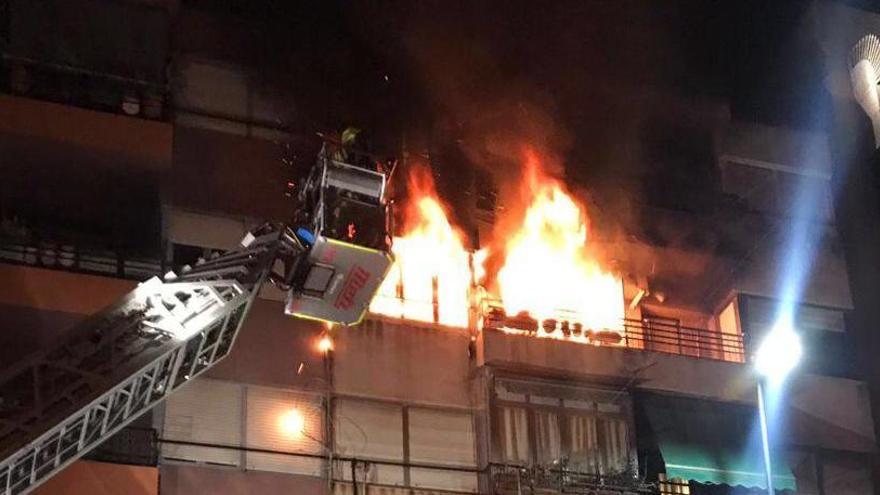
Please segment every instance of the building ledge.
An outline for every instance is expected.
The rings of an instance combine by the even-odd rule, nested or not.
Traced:
[[[70,106],[4,94],[0,94],[0,136],[7,135],[14,138],[18,147],[29,143],[40,148],[53,145],[85,150],[112,157],[125,156],[127,160],[101,160],[102,165],[111,167],[118,163],[135,163],[142,169],[156,171],[170,170],[171,164],[173,128],[171,124],[94,111]]]

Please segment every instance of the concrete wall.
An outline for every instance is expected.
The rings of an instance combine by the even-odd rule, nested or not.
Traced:
[[[155,467],[143,466],[135,466],[88,461],[77,461],[69,467],[49,480],[34,492],[37,495],[115,495],[119,494],[134,495],[157,495],[159,491],[159,469]]]
[[[0,278],[3,282],[0,286],[0,304],[28,307],[36,309],[86,315],[94,313],[113,303],[136,286],[136,282],[126,280],[75,273],[12,265],[0,264]]]
[[[247,215],[265,220],[286,220],[293,215],[293,202],[284,196],[284,188],[287,180],[299,177],[303,172],[292,170],[281,161],[283,154],[283,147],[270,141],[246,138],[208,130],[176,126],[174,132],[174,157],[173,176],[169,177],[168,189],[170,193],[167,198],[174,206],[186,209],[230,215]],[[307,158],[306,166],[311,165],[311,157]]]
[[[227,216],[211,215],[169,206],[165,206],[164,218],[167,228],[167,237],[170,242],[213,249],[226,250],[236,247],[245,234],[259,224],[259,220],[244,216]]]
[[[325,493],[326,481],[318,478],[269,472],[264,472],[170,464],[161,466],[161,483],[160,490],[163,495],[190,495],[220,493],[231,495],[267,494],[277,494],[286,493],[300,495],[320,495]]]
[[[316,342],[324,328],[323,324],[293,318],[284,314],[282,302],[257,299],[239,334],[231,353],[219,364],[207,373],[207,377],[237,382],[278,387],[296,387],[310,389],[323,389],[325,378],[323,356],[316,348]],[[302,371],[297,373],[302,362]]]
[[[853,303],[850,287],[850,282],[845,259],[842,253],[835,253],[828,245],[817,248],[813,259],[806,269],[808,270],[799,300],[803,302],[843,309],[852,309]],[[742,270],[734,283],[734,289],[740,292],[774,298],[778,298],[782,292],[785,279],[783,275],[787,262],[787,258],[793,254],[782,251],[782,246],[770,246],[764,245],[752,254],[746,269]]]
[[[172,129],[171,124],[82,109],[75,107],[7,95],[0,95],[0,135],[8,135],[18,142],[71,147],[75,149],[88,150],[90,154],[119,157],[121,159],[100,161],[100,166],[117,167],[121,164],[134,164],[139,168],[155,171],[166,171],[171,167]],[[43,150],[34,146],[33,151],[42,154]]]
[[[336,329],[336,347],[334,363],[334,384],[336,392],[341,394],[381,398],[438,405],[467,407],[471,404],[469,379],[476,374],[474,363],[468,357],[468,336],[464,330],[454,329],[429,328],[379,321],[368,321],[357,327]]]
[[[0,328],[0,363],[11,363],[23,357],[53,344],[75,324],[82,319],[82,315],[57,311],[41,310],[28,307],[0,304],[0,320],[3,324]]]
[[[828,139],[824,133],[812,131],[797,131],[785,128],[742,122],[731,122],[723,132],[718,151],[722,158],[738,159],[755,165],[814,174],[830,178],[832,165]]]

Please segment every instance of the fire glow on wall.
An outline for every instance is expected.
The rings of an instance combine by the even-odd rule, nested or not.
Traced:
[[[423,169],[414,168],[409,178],[410,199],[405,206],[402,234],[394,239],[395,264],[370,307],[374,314],[463,328],[491,327],[514,333],[526,333],[585,342],[612,344],[618,342],[623,331],[624,309],[623,289],[620,277],[603,269],[588,251],[589,221],[584,207],[570,194],[562,183],[545,172],[538,154],[533,150],[525,150],[517,202],[503,212],[496,223],[493,239],[478,252],[467,251],[464,234],[451,223],[429,173]]]

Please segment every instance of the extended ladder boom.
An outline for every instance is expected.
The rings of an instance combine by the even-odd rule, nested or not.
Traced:
[[[258,237],[249,236],[243,241],[247,246],[184,270],[178,275],[168,274],[164,281],[155,277],[141,284],[119,302],[79,324],[60,345],[26,359],[0,374],[0,495],[27,493],[98,445],[180,387],[211,367],[228,354],[253,301],[277,260],[295,263],[304,253],[303,245],[284,228],[275,228]]]

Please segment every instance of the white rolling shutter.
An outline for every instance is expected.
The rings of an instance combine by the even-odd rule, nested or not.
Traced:
[[[409,425],[410,461],[417,463],[435,463],[449,465],[474,466],[476,462],[474,428],[472,415],[468,412],[444,411],[413,407],[409,409]]]
[[[476,464],[474,425],[472,415],[468,412],[426,409],[413,407],[409,409],[409,449],[410,461],[414,463],[430,463],[474,468]],[[461,491],[477,491],[477,475],[472,472],[461,472],[412,467],[410,471],[411,487],[430,488]]]
[[[241,433],[242,391],[239,385],[210,379],[198,378],[168,399],[165,409],[164,437],[171,440],[237,446],[241,446]],[[242,454],[236,450],[207,447],[162,443],[162,456],[167,459],[171,459],[237,466]]]
[[[320,397],[314,395],[261,387],[249,386],[246,390],[246,447],[284,452],[321,455],[324,451],[322,444],[324,428],[323,421],[323,410]],[[319,458],[247,451],[246,464],[247,469],[303,474],[318,476],[322,474],[323,460]]]
[[[403,462],[403,429],[402,410],[400,406],[365,401],[345,399],[337,399],[335,403],[335,425],[337,453],[342,456],[367,460],[371,459]],[[367,482],[394,485],[400,485],[404,483],[403,467],[372,464],[363,474]],[[341,463],[341,476],[347,480],[351,479],[349,463]]]

